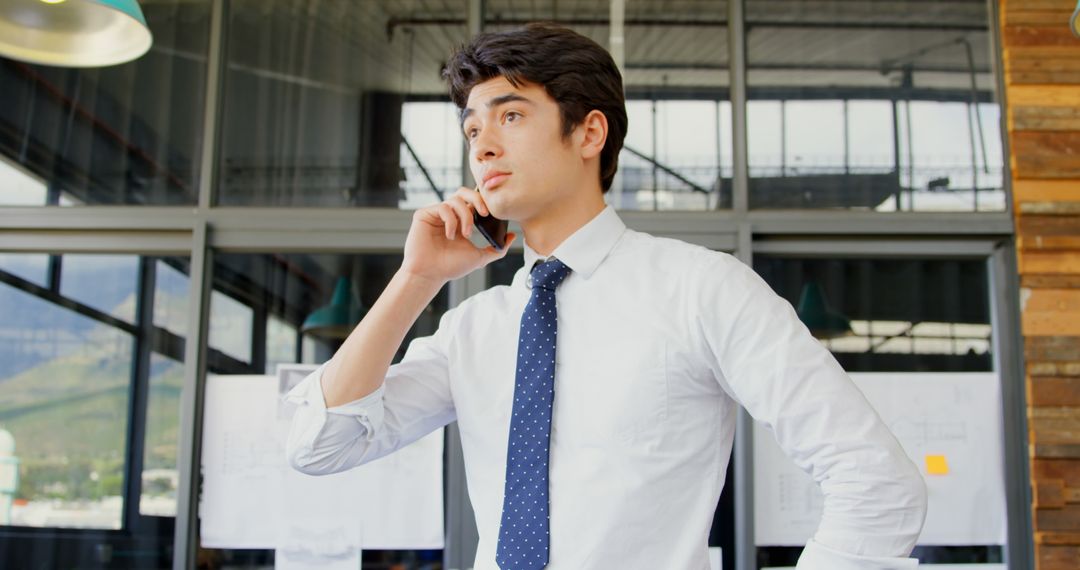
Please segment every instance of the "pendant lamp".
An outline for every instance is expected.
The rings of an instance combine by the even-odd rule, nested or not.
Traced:
[[[807,282],[802,290],[796,312],[799,318],[817,339],[830,339],[845,336],[852,332],[849,318],[834,310],[828,305],[820,286],[816,281]]]
[[[330,304],[324,306],[312,312],[304,321],[301,328],[302,333],[328,339],[343,339],[347,337],[366,312],[357,298],[352,292],[351,283],[348,278],[341,276],[337,281]]]
[[[129,62],[145,54],[152,44],[152,36],[141,10],[136,0],[3,0],[0,4],[0,56],[31,63],[68,67],[100,67]]]

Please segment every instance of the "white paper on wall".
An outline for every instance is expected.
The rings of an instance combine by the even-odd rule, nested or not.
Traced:
[[[280,395],[295,384],[296,365],[279,368],[279,376],[208,376],[205,396],[202,463],[203,485],[200,508],[202,546],[212,548],[283,549],[294,565],[305,564],[304,544],[296,539],[316,531],[322,548],[341,554],[340,564],[350,564],[345,553],[365,549],[438,549],[444,547],[442,486],[443,430],[439,429],[399,451],[375,461],[341,473],[317,477],[302,474],[287,466],[284,444],[290,426],[292,409],[279,407]]]
[[[921,471],[927,484],[929,500],[927,518],[918,545],[981,545],[1005,543],[1006,526],[1000,389],[998,377],[993,373],[851,373],[851,377]],[[767,429],[755,423],[754,434],[754,461],[755,543],[761,546],[804,546],[816,530],[823,510],[823,496],[818,486],[786,456]]]

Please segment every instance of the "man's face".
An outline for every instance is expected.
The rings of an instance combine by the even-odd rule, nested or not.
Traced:
[[[502,76],[478,84],[471,90],[464,113],[463,130],[469,145],[470,168],[486,203],[494,217],[525,222],[552,210],[562,202],[573,201],[585,172],[581,153],[575,151],[581,138],[577,129],[567,138],[562,137],[562,122],[558,105],[540,85],[528,83],[515,87]]]

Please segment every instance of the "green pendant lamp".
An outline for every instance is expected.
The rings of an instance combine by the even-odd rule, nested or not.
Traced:
[[[2,0],[0,4],[0,56],[31,63],[69,67],[102,67],[128,62],[146,54],[152,43],[152,36],[136,0]]]
[[[845,336],[852,333],[850,321],[846,316],[834,310],[828,305],[820,286],[816,281],[807,282],[802,291],[797,310],[798,317],[817,339],[830,339]]]
[[[338,279],[332,296],[331,303],[313,311],[304,321],[301,328],[302,333],[328,339],[343,339],[347,337],[366,312],[357,298],[352,292],[350,280],[343,276]]]

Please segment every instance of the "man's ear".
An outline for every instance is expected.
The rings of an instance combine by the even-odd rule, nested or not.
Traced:
[[[582,158],[587,159],[598,157],[604,147],[608,131],[608,125],[606,117],[602,112],[594,109],[588,113],[579,126],[583,135],[581,144]]]

